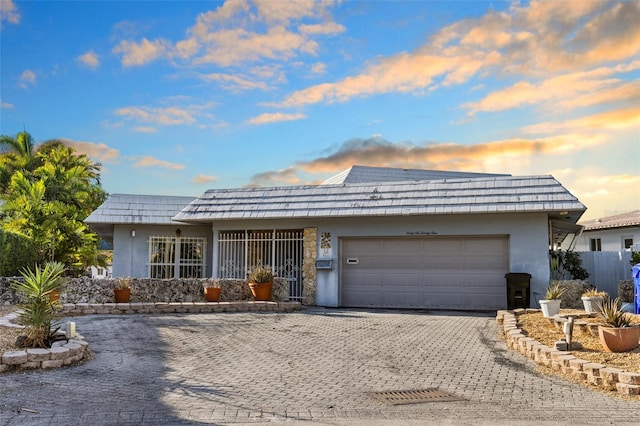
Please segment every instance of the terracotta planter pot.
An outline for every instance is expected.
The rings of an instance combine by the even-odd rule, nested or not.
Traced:
[[[48,295],[51,302],[54,302],[59,301],[60,297],[60,291],[58,290],[52,290]]]
[[[221,290],[221,288],[217,287],[205,287],[204,290],[204,295],[208,303],[209,302],[219,302]]]
[[[582,297],[581,299],[583,303],[584,308],[587,313],[599,313],[601,310],[601,308],[604,298],[599,296],[593,297]]]
[[[268,282],[264,283],[248,283],[255,300],[258,301],[271,301],[273,282]]]
[[[114,294],[115,302],[118,303],[129,303],[130,301],[131,288],[125,288],[123,289],[114,289]]]
[[[539,301],[544,318],[545,317],[552,317],[559,314],[561,301],[562,300],[556,299],[554,300],[541,300]]]
[[[618,328],[599,326],[598,328],[600,340],[603,347],[606,351],[618,353],[619,352],[626,352],[634,349],[639,346],[640,338],[640,327],[628,327]]]

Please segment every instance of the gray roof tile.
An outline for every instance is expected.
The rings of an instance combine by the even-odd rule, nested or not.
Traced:
[[[190,222],[208,222],[220,219],[330,217],[393,215],[411,215],[424,214],[425,210],[430,214],[446,214],[466,212],[488,213],[509,211],[516,212],[536,212],[566,210],[583,212],[586,208],[552,176],[531,176],[525,177],[503,176],[481,176],[464,178],[426,181],[385,182],[267,188],[251,188],[212,190],[205,192],[175,216],[175,220]]]

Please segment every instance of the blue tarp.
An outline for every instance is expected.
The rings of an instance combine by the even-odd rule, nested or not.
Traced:
[[[636,264],[636,265],[632,267],[632,275],[634,282],[634,288],[635,314],[640,314],[640,264]]]

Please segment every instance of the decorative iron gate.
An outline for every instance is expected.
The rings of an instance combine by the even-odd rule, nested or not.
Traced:
[[[273,269],[275,276],[287,278],[289,285],[289,295],[291,300],[302,300],[302,273],[303,251],[303,230],[246,230],[244,231],[221,231],[219,235],[218,278],[231,278],[244,279],[251,270],[259,266],[269,267]]]

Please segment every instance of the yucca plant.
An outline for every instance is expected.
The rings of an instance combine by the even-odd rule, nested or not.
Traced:
[[[29,268],[22,270],[23,281],[12,281],[11,287],[24,295],[27,301],[19,306],[21,310],[17,321],[26,328],[22,346],[36,348],[46,348],[50,346],[57,329],[58,312],[62,306],[59,300],[51,301],[50,294],[55,291],[59,291],[64,284],[63,275],[66,267],[60,262],[47,262],[43,268],[37,265],[33,271]]]
[[[593,297],[600,297],[604,298],[608,296],[608,293],[601,291],[597,290],[597,288],[592,288],[582,293],[581,297],[586,297],[584,298]]]
[[[605,299],[600,307],[600,315],[604,324],[608,327],[619,328],[628,327],[632,325],[632,317],[622,310],[620,306],[620,298],[611,299]]]
[[[568,289],[561,287],[559,284],[555,283],[557,284],[550,285],[547,289],[544,300],[557,300],[561,298],[567,290]]]

